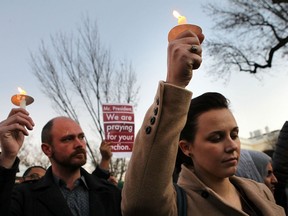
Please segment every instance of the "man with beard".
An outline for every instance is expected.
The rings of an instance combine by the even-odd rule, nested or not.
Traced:
[[[0,123],[0,130],[1,146],[2,152],[0,156],[0,209],[1,215],[41,216],[52,215],[66,216],[112,215],[121,215],[120,205],[121,199],[121,193],[119,189],[107,181],[89,173],[82,168],[86,161],[86,145],[84,133],[78,123],[67,117],[57,117],[49,121],[43,128],[41,137],[42,141],[41,149],[49,159],[51,164],[43,178],[32,184],[21,184],[13,187],[15,177],[19,164],[19,160],[17,155],[24,141],[24,135],[28,135],[28,131],[33,129],[34,124],[28,113],[25,109],[18,108],[12,110],[6,120]]]

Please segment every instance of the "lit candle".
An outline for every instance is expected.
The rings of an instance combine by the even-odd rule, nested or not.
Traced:
[[[25,90],[24,90],[19,87],[18,88],[19,94],[13,95],[11,99],[12,103],[15,105],[19,106],[21,108],[26,109],[26,105],[27,106],[34,102],[34,100],[31,96],[27,95]]]
[[[177,38],[178,35],[183,32],[187,30],[190,30],[194,32],[198,37],[201,42],[203,41],[204,37],[202,33],[202,29],[199,26],[191,24],[187,24],[187,20],[185,16],[183,16],[175,10],[173,12],[173,16],[178,19],[178,25],[177,25],[170,30],[168,34],[168,40],[169,42]]]

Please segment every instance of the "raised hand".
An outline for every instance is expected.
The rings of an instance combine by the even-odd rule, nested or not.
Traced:
[[[198,35],[195,34],[191,31],[188,30],[180,34],[179,34],[177,38],[169,43],[168,48],[168,59],[167,65],[168,63],[167,69],[168,67],[166,82],[177,86],[185,88],[189,83],[192,78],[193,73],[193,69],[197,69],[200,67],[202,60],[202,51],[201,44],[204,39],[204,34]]]
[[[112,157],[112,146],[111,148],[112,143],[104,140],[101,142],[100,149],[101,158],[100,165],[99,163],[100,168],[107,170],[109,170],[110,161]]]
[[[28,136],[28,130],[32,130],[34,126],[34,123],[29,114],[25,109],[20,108],[16,108],[11,110],[6,120],[0,122],[0,135],[1,149],[2,151],[0,157],[0,166],[7,167],[5,168],[10,168],[13,164],[18,153],[23,144],[24,140],[24,136]]]

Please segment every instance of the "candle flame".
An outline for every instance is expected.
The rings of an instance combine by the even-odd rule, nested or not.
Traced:
[[[186,17],[181,15],[178,11],[174,10],[173,11],[173,16],[178,19],[178,23],[179,25],[182,24],[186,24],[187,22]]]
[[[174,10],[173,11],[173,16],[178,19],[178,17],[182,16],[181,15],[178,11]]]
[[[21,95],[26,95],[27,94],[26,91],[19,87],[18,86],[18,90]]]

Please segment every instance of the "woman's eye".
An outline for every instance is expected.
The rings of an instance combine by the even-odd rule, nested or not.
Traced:
[[[234,132],[236,133],[232,133],[231,136],[231,138],[234,140],[238,139],[238,133]]]
[[[213,143],[215,143],[220,142],[222,138],[221,135],[217,134],[218,135],[214,135],[209,138],[209,141]]]

